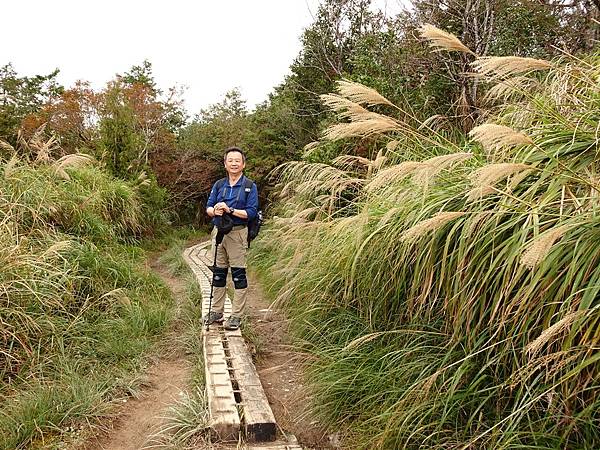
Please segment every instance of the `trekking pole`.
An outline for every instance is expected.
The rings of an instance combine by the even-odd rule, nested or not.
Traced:
[[[210,324],[209,322],[210,314],[212,309],[212,305],[214,285],[214,271],[216,268],[216,263],[217,257],[218,247],[222,242],[224,235],[218,230],[215,240],[215,247],[213,264],[212,268],[213,276],[211,279],[211,287],[209,299],[209,306],[207,315],[206,320],[206,330],[208,333]]]

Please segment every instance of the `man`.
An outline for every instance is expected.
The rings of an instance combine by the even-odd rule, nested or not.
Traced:
[[[225,151],[224,160],[224,165],[228,175],[224,181],[220,180],[213,185],[207,204],[206,212],[215,225],[218,217],[228,214],[232,217],[234,225],[232,230],[224,236],[222,243],[217,247],[216,265],[213,269],[213,287],[214,293],[212,309],[205,320],[207,324],[223,322],[223,313],[226,294],[226,280],[228,269],[231,268],[231,273],[235,289],[231,315],[224,325],[226,330],[235,330],[239,328],[244,314],[247,291],[246,260],[248,230],[247,226],[248,220],[255,218],[258,208],[258,194],[256,185],[252,182],[251,187],[247,187],[249,183],[243,173],[246,157],[242,150],[237,147],[230,147]],[[214,252],[215,248],[216,226],[212,234]]]

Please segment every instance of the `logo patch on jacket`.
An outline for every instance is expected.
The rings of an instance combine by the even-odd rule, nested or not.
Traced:
[[[251,188],[246,187],[245,190],[246,194],[247,193],[251,192]]]

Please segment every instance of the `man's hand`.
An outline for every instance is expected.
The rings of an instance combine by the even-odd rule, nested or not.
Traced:
[[[221,216],[225,213],[229,213],[230,212],[230,208],[223,202],[218,202],[214,207],[214,214],[217,216]]]

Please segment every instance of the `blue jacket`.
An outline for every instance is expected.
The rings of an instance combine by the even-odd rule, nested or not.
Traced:
[[[243,174],[234,186],[229,186],[229,180],[227,179],[222,184],[221,189],[217,193],[217,187],[218,181],[214,184],[207,202],[207,207],[214,207],[215,203],[225,202],[229,208],[240,209],[247,211],[248,221],[256,217],[258,208],[258,191],[255,183],[252,183],[252,186],[247,193],[243,183],[246,178]],[[232,216],[235,225],[246,224],[247,220]],[[215,218],[211,221],[215,224]]]

